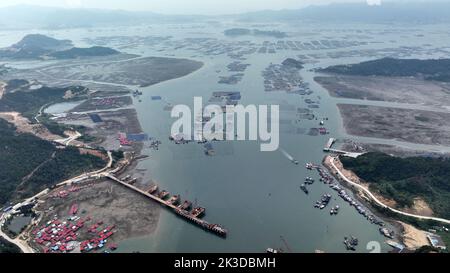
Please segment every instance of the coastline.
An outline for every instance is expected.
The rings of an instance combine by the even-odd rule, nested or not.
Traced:
[[[390,207],[379,200],[379,198],[367,188],[363,185],[353,181],[345,176],[345,174],[343,174],[343,170],[346,171],[345,169],[339,169],[335,164],[336,160],[340,163],[339,159],[335,157],[327,156],[324,160],[328,170],[334,175],[338,175],[337,179],[340,181],[344,181],[352,186],[356,186],[360,192],[362,189],[362,192],[379,206],[384,209],[390,210],[391,212],[403,215],[404,216],[416,218],[422,220],[432,220],[437,222],[441,222],[445,224],[450,224],[450,220],[436,217],[417,215],[401,211],[400,209]],[[385,199],[382,196],[381,199]]]
[[[96,190],[84,190],[84,196],[79,195],[81,199],[77,200],[77,198],[70,202],[66,200],[58,205],[53,203],[62,218],[71,204],[81,202],[80,206],[87,208],[91,207],[92,212],[103,210],[100,208],[92,207],[93,202],[100,202],[104,197],[105,202],[110,203],[106,211],[103,211],[104,216],[110,214],[115,216],[111,218],[112,224],[118,221],[118,225],[122,227],[119,230],[113,241],[119,243],[126,240],[150,235],[154,233],[158,226],[161,208],[158,204],[154,204],[130,191],[103,179],[97,185],[104,185]],[[114,115],[121,115],[120,112],[127,111],[131,112],[121,117],[121,122],[128,133],[142,133],[141,121],[139,119],[134,102],[131,102],[130,109],[126,110],[113,108],[100,110],[94,109],[93,113],[99,113],[114,119]],[[129,148],[124,149],[133,155],[133,160],[128,164],[121,174],[134,176],[145,170],[136,170],[140,159],[146,158],[142,154],[144,147],[144,143],[135,143]],[[30,230],[36,228],[38,224],[44,222],[40,221],[29,226],[17,238],[24,236],[29,238],[26,242],[5,237],[5,240],[19,247],[24,252],[34,252],[31,247],[35,244],[31,240],[34,238],[30,234]],[[191,61],[199,66],[187,74],[166,80],[162,80],[150,85],[155,85],[167,81],[185,77],[199,70],[204,66],[204,62]],[[97,147],[102,147],[109,151],[108,140],[112,140],[113,132],[106,134],[107,137],[98,142],[94,142]],[[125,221],[131,216],[125,211],[133,205],[140,204],[141,208],[133,210],[136,219],[132,221]],[[48,208],[38,208],[44,218],[49,216]],[[55,191],[51,190],[46,196],[39,198],[46,203],[45,199],[48,199]],[[112,196],[117,196],[117,194],[127,196],[117,204],[117,197],[112,198]],[[60,183],[57,191],[67,190],[65,184]],[[87,137],[96,137],[96,132],[88,130]],[[93,198],[86,198],[91,194],[103,193],[103,197],[98,196]],[[111,202],[116,202],[116,208],[109,212]],[[122,207],[124,203],[128,203],[125,210],[117,206]],[[145,188],[145,181],[140,182]],[[31,128],[27,128],[29,132],[33,132]],[[178,58],[170,58],[173,59],[178,60]],[[75,116],[74,121],[77,121]],[[124,219],[120,220],[121,216]],[[66,123],[58,121],[60,123]],[[46,134],[45,138],[48,138]]]
[[[425,231],[421,230],[409,223],[409,218],[426,221],[429,220],[446,224],[450,222],[449,220],[435,217],[417,215],[399,210],[391,207],[379,199],[386,200],[381,195],[378,199],[378,195],[369,191],[365,183],[361,183],[359,178],[354,173],[349,180],[345,173],[353,173],[344,169],[343,169],[338,158],[326,156],[322,163],[327,169],[341,184],[344,183],[346,187],[352,191],[359,200],[375,214],[395,227],[398,238],[400,240],[407,246],[419,248],[422,246],[428,246],[430,245],[428,240],[424,240],[426,237]],[[412,234],[420,235],[419,239],[409,236]]]

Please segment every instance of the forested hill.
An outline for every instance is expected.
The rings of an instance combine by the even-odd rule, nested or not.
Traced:
[[[437,216],[450,219],[450,182],[449,178],[450,170],[450,159],[418,157],[404,158],[399,158],[380,153],[369,153],[355,159],[344,157],[341,160],[345,168],[353,171],[361,178],[370,184],[371,190],[378,191],[384,196],[395,200],[399,206],[412,206],[414,198],[419,197],[423,198],[431,207]]]
[[[342,74],[348,75],[371,76],[403,77],[416,76],[420,76],[428,80],[432,80],[450,82],[450,59],[431,59],[427,60],[384,58],[371,61],[364,62],[357,64],[332,66],[321,70],[323,72]]]
[[[25,36],[22,40],[14,44],[9,47],[0,49],[0,59],[14,60],[33,59],[45,59],[49,58],[60,59],[71,59],[91,57],[99,57],[120,54],[120,52],[110,48],[97,46],[86,48],[82,48],[74,47],[72,41],[68,40],[60,40],[40,34],[30,34]]]
[[[54,57],[58,59],[72,59],[86,57],[96,57],[114,55],[120,54],[120,52],[110,48],[106,47],[94,46],[95,47],[85,48],[81,48],[75,47],[67,50],[54,52],[54,53],[49,54],[49,56]]]
[[[102,168],[106,164],[101,158],[90,155],[82,155],[77,148],[71,147],[64,149],[57,149],[54,145],[31,134],[20,134],[16,133],[16,128],[11,124],[1,119],[0,121],[0,206],[5,204],[15,198],[24,198],[29,197],[42,190],[57,183],[85,172]]]

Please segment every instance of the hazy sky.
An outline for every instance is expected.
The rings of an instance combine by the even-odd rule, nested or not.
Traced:
[[[320,4],[332,2],[366,2],[378,4],[383,0],[38,0],[0,0],[0,7],[9,6],[19,4],[30,4],[34,5],[38,4],[44,6],[73,7],[118,9],[133,10],[143,10],[163,13],[180,14],[217,14],[236,13],[267,9],[290,9],[299,8],[311,4]]]

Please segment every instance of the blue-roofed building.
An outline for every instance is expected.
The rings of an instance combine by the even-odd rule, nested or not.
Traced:
[[[89,116],[94,123],[99,123],[103,122],[102,118],[97,114],[89,114]]]
[[[144,133],[139,133],[141,134],[127,134],[127,140],[133,142],[142,142],[150,140],[148,135]]]

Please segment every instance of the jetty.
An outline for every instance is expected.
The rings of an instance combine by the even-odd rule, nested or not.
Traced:
[[[125,182],[110,174],[106,175],[106,177],[111,180],[118,183],[123,186],[136,192],[156,202],[172,211],[177,215],[191,223],[195,224],[205,230],[221,237],[226,237],[228,232],[225,228],[217,224],[212,224],[200,218],[205,210],[204,208],[197,208],[192,211],[192,213],[189,209],[182,205],[178,206],[176,204],[180,202],[179,195],[176,195],[176,202],[174,202],[175,198],[170,198],[167,202],[166,198],[168,198],[169,194],[167,191],[161,191],[158,195],[157,187],[153,187],[149,190],[145,191],[138,188],[132,184]]]

